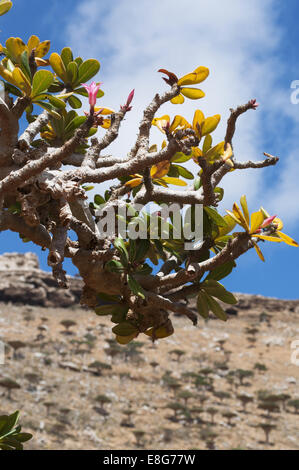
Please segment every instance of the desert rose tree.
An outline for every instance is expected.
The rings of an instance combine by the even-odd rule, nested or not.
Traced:
[[[160,111],[164,103],[183,105],[185,99],[198,100],[206,95],[195,86],[208,78],[209,70],[202,65],[179,79],[174,73],[159,69],[168,88],[164,93],[155,95],[152,101],[143,111],[143,116],[137,128],[136,143],[121,155],[110,155],[109,146],[118,138],[122,122],[134,104],[134,89],[117,111],[101,105],[103,93],[100,83],[93,80],[101,66],[96,59],[83,60],[66,47],[59,53],[50,51],[50,42],[31,35],[25,42],[17,37],[9,37],[1,47],[0,74],[2,78],[2,91],[0,103],[0,193],[1,201],[0,230],[11,230],[18,233],[24,242],[30,240],[45,251],[58,286],[67,288],[67,280],[63,265],[64,259],[69,257],[77,268],[84,283],[81,302],[94,309],[98,315],[110,315],[114,325],[113,330],[119,343],[127,344],[141,334],[146,334],[154,339],[170,336],[173,332],[171,313],[183,314],[196,325],[198,316],[184,300],[197,295],[198,314],[206,319],[211,313],[226,321],[226,315],[218,301],[233,304],[237,300],[219,281],[228,276],[236,266],[236,259],[253,247],[263,261],[261,241],[282,242],[298,247],[296,242],[281,231],[283,224],[277,216],[268,214],[263,207],[250,215],[245,196],[225,214],[220,214],[217,208],[224,195],[221,183],[226,174],[271,166],[278,162],[278,158],[265,153],[265,160],[258,162],[238,162],[232,146],[238,116],[258,107],[255,99],[231,111],[224,140],[213,143],[212,133],[220,122],[220,115],[205,116],[200,109],[195,109],[192,123],[177,113],[171,118]],[[161,148],[149,140],[153,126],[165,135]],[[110,211],[117,214],[115,228],[103,237]],[[89,97],[89,112],[81,112],[81,97]],[[99,192],[89,204],[86,192],[94,186]],[[10,1],[0,1],[0,14],[4,13],[12,6]],[[193,175],[187,162],[193,158],[199,169]],[[199,240],[194,234],[200,224],[204,236]],[[174,203],[178,209],[176,213],[164,214]],[[131,228],[143,235],[136,238],[128,235]],[[203,207],[201,223],[197,218],[197,207]],[[28,123],[20,133],[20,119],[24,123],[25,117]],[[109,190],[101,191],[101,185],[110,183]],[[157,206],[155,211],[149,211],[149,204]],[[152,225],[159,229],[152,233]]]

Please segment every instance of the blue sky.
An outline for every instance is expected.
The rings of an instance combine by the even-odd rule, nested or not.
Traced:
[[[102,104],[116,108],[123,102],[131,89],[135,88],[134,108],[124,124],[120,138],[112,150],[118,155],[124,155],[130,148],[136,134],[136,123],[140,117],[142,109],[156,91],[163,91],[165,86],[156,70],[161,67],[174,71],[180,76],[200,65],[208,66],[212,74],[202,86],[206,94],[205,99],[195,103],[189,102],[180,107],[166,105],[160,114],[182,114],[188,119],[192,119],[194,110],[199,108],[209,115],[221,113],[222,123],[215,134],[218,141],[222,140],[230,108],[256,97],[261,105],[256,112],[248,113],[239,120],[234,148],[239,160],[260,160],[264,151],[282,157],[279,166],[261,171],[238,172],[230,175],[224,184],[225,194],[222,209],[230,209],[233,202],[246,193],[251,210],[257,210],[261,204],[270,212],[277,214],[284,220],[286,233],[299,240],[299,180],[299,106],[290,103],[291,81],[299,80],[298,53],[299,35],[297,24],[299,9],[297,0],[276,1],[270,0],[244,2],[240,0],[211,0],[207,2],[203,0],[159,0],[117,0],[111,1],[83,0],[52,0],[43,5],[38,0],[14,0],[13,9],[0,19],[0,42],[4,43],[7,37],[20,36],[26,41],[31,34],[37,34],[41,40],[51,39],[51,51],[60,51],[63,46],[71,46],[75,54],[86,58],[95,57],[101,61],[100,77],[105,93]],[[238,268],[225,282],[226,288],[239,292],[253,293],[284,298],[298,298],[298,278],[299,250],[288,246],[264,243],[262,247],[267,263],[262,263],[252,250],[238,260]],[[32,251],[37,252],[43,269],[48,269],[46,262],[47,255],[31,243],[24,244],[15,233],[0,233],[1,252]],[[152,132],[152,143],[162,141],[157,130]],[[77,272],[67,259],[64,265],[70,274]]]

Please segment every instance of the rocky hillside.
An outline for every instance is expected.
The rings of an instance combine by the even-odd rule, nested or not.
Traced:
[[[0,365],[0,414],[21,409],[23,429],[33,434],[34,438],[25,445],[28,449],[131,449],[135,448],[160,449],[299,449],[298,413],[299,409],[299,367],[291,362],[292,342],[299,339],[299,301],[287,301],[240,294],[238,305],[228,310],[229,318],[226,323],[212,319],[207,322],[200,320],[197,328],[190,325],[185,318],[174,317],[175,335],[154,344],[143,334],[127,347],[118,346],[114,341],[109,318],[101,317],[76,305],[80,292],[80,279],[70,279],[71,291],[58,290],[50,275],[40,270],[35,255],[12,255],[1,256],[0,340],[5,343],[5,364]],[[34,292],[40,288],[40,297]]]
[[[60,307],[67,308],[79,303],[82,286],[81,279],[68,276],[69,289],[63,289],[58,287],[56,282],[51,273],[40,270],[39,263],[37,255],[30,253],[23,254],[15,253],[6,253],[0,256],[0,302],[10,302],[18,304],[34,305],[48,307]]]

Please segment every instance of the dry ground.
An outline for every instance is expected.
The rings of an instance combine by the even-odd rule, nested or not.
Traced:
[[[52,309],[0,304],[0,338],[4,341],[21,340],[26,346],[16,351],[14,359],[11,348],[7,348],[5,365],[0,366],[0,378],[7,377],[15,380],[22,388],[13,391],[9,400],[6,389],[1,388],[0,414],[21,410],[22,430],[34,433],[34,438],[25,445],[29,449],[137,449],[136,438],[140,441],[139,448],[152,449],[203,449],[214,446],[218,449],[299,449],[299,429],[298,416],[289,405],[285,411],[279,402],[279,413],[268,413],[258,407],[257,391],[266,389],[273,394],[286,393],[293,399],[299,397],[299,367],[291,363],[291,342],[299,338],[299,311],[290,312],[288,308],[281,312],[269,311],[265,313],[272,315],[270,322],[261,322],[259,315],[263,312],[256,310],[239,311],[238,317],[231,317],[227,323],[211,320],[207,324],[201,319],[196,329],[183,318],[175,318],[176,331],[174,335],[153,345],[144,334],[137,339],[142,342],[139,354],[125,358],[126,347],[121,347],[121,354],[107,343],[113,336],[109,319],[81,309]],[[187,400],[187,407],[178,411],[177,418],[173,419],[174,411],[167,407],[170,402],[185,404],[179,393],[186,389],[193,395]],[[238,369],[253,371],[254,375],[244,380],[244,385],[239,385],[239,379],[232,374]],[[265,435],[259,424],[270,421],[276,428],[270,433],[270,444],[265,443]],[[111,366],[99,376],[89,365],[96,360]],[[78,324],[71,328],[71,334],[63,334],[64,328],[59,322],[70,318]],[[238,394],[248,393],[252,398],[244,413]],[[208,384],[195,385],[195,378],[185,373],[199,374]],[[228,410],[235,413],[231,427],[223,415]],[[107,396],[111,401],[103,405],[95,399],[100,394]],[[267,371],[254,370],[256,362],[266,365]],[[255,335],[246,333],[245,329],[254,327],[258,330]],[[215,409],[214,422],[207,409]],[[179,360],[173,350],[183,351]],[[48,402],[52,403],[48,415],[46,406]],[[221,397],[217,392],[227,392],[227,396]],[[221,348],[221,339],[226,340]]]

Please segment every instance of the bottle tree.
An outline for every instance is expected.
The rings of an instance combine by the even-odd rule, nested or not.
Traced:
[[[266,153],[263,161],[238,161],[233,146],[237,118],[248,111],[255,110],[259,104],[253,99],[231,111],[223,142],[214,142],[212,135],[220,120],[220,115],[206,116],[196,107],[191,121],[174,111],[174,116],[163,115],[160,108],[167,102],[182,106],[186,99],[199,100],[206,95],[196,86],[208,77],[209,69],[201,65],[180,78],[166,69],[159,69],[168,88],[162,94],[158,93],[143,111],[143,116],[137,127],[137,137],[133,147],[116,156],[109,153],[109,146],[118,138],[123,120],[131,110],[134,100],[134,89],[118,110],[101,106],[103,93],[100,82],[92,81],[101,68],[98,60],[77,58],[68,46],[59,53],[51,51],[51,42],[32,35],[28,38],[10,37],[0,48],[1,55],[0,70],[2,89],[0,104],[0,229],[16,231],[24,241],[30,240],[47,252],[47,260],[58,286],[67,288],[67,280],[63,265],[65,257],[71,259],[83,280],[82,303],[94,309],[98,315],[110,315],[117,341],[125,345],[144,333],[153,339],[166,337],[173,333],[171,313],[182,314],[196,324],[199,316],[207,319],[211,312],[221,320],[226,320],[226,315],[219,301],[230,304],[236,303],[236,298],[219,282],[235,270],[238,257],[253,248],[264,262],[260,246],[262,241],[281,242],[298,247],[297,243],[282,232],[282,221],[262,208],[250,214],[245,196],[223,215],[219,213],[218,206],[224,195],[222,181],[228,173],[264,168],[276,164],[279,159]],[[153,127],[165,134],[161,148],[151,141],[150,134]],[[198,314],[189,307],[185,300],[196,295]],[[10,1],[0,1],[0,13],[4,14],[12,6]],[[94,186],[99,193],[88,203],[87,191]],[[88,97],[89,112],[81,112],[82,97]],[[187,162],[192,159],[198,168],[193,175]],[[113,213],[116,222],[111,229],[109,215]],[[202,229],[202,238],[195,234],[198,227]],[[109,182],[109,191],[100,189]],[[166,212],[175,206],[176,211]]]

